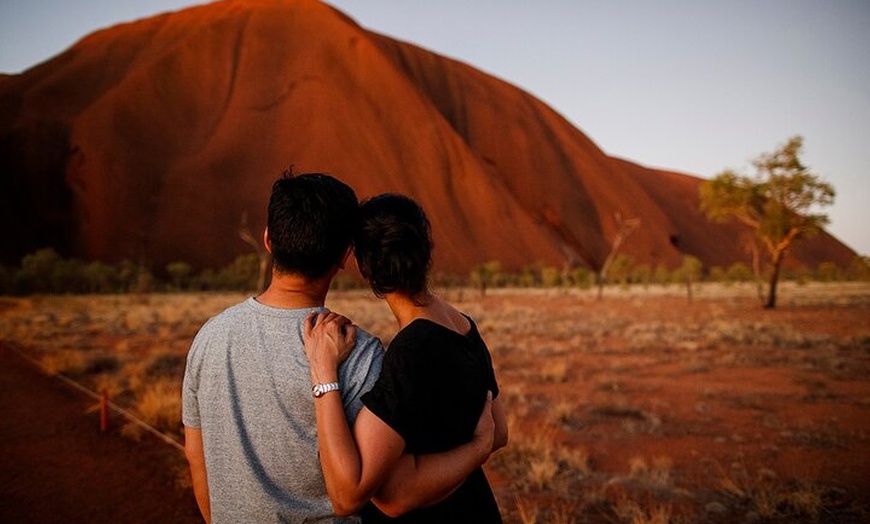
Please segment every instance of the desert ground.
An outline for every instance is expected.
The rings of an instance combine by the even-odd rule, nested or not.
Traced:
[[[783,284],[778,310],[761,309],[754,285],[699,284],[690,302],[682,286],[607,288],[599,301],[594,291],[574,289],[496,289],[482,295],[474,289],[444,289],[439,293],[475,318],[491,350],[509,417],[511,443],[485,465],[507,523],[598,523],[867,522],[870,517],[870,283]],[[187,348],[200,325],[210,316],[245,298],[244,294],[202,294],[0,297],[0,345],[33,360],[44,375],[65,376],[97,392],[105,391],[112,402],[180,442],[180,385]],[[57,491],[47,484],[61,482],[67,469],[77,468],[76,486],[93,485],[99,478],[83,482],[75,448],[50,445],[57,436],[42,439],[57,474],[50,480],[26,473],[41,454],[2,455],[17,472],[14,491],[2,482],[0,505],[7,507]],[[122,463],[139,448],[151,458],[155,448],[164,450],[161,460],[140,461],[174,477],[173,488],[188,511],[192,500],[179,449],[156,440],[139,426],[113,412],[109,437],[123,441],[116,459]],[[364,291],[333,292],[327,306],[346,314],[388,343],[396,328],[386,306]],[[99,503],[83,489],[66,522],[85,522],[72,514]],[[99,422],[90,398],[76,414],[87,424]],[[54,381],[27,380],[33,388],[47,389]],[[62,397],[87,397],[63,385]],[[9,387],[3,387],[4,398],[14,394]],[[92,438],[108,438],[93,429]]]

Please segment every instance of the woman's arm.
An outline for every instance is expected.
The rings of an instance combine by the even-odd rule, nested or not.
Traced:
[[[339,394],[328,393],[314,401],[321,463],[328,492],[336,514],[349,515],[359,510],[371,497],[398,464],[398,480],[404,481],[389,492],[398,492],[387,499],[395,504],[390,511],[402,512],[440,500],[461,484],[472,471],[484,462],[492,449],[494,426],[490,409],[485,409],[472,442],[444,453],[402,458],[405,444],[403,438],[382,420],[364,407],[358,415],[352,435],[347,422]],[[337,382],[337,365],[346,357],[353,345],[355,333],[348,320],[333,313],[321,313],[305,322],[304,335],[306,350],[311,367],[312,379],[315,383]]]
[[[320,460],[328,493],[336,514],[342,516],[354,514],[365,505],[388,472],[398,461],[404,449],[404,439],[365,408],[358,415],[356,425],[365,436],[358,448],[347,422],[339,392],[335,391],[314,400],[315,406]]]
[[[365,430],[373,436],[363,449],[359,449],[348,424],[342,403],[340,391],[333,391],[314,399],[320,460],[328,494],[332,502],[335,513],[342,516],[350,515],[358,511],[369,499],[378,486],[380,480],[398,460],[404,448],[404,441],[399,435],[385,424],[368,423]],[[346,318],[331,312],[310,315],[304,325],[303,336],[313,384],[338,382],[338,366],[347,357],[355,342],[355,329]],[[362,411],[356,421],[366,417]]]

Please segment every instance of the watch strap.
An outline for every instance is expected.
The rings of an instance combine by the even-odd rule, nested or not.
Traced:
[[[316,398],[318,398],[329,392],[334,391],[340,391],[340,386],[338,382],[332,382],[330,383],[324,383],[316,384],[312,386],[312,395]]]

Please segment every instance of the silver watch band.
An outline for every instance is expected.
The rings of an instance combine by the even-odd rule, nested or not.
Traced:
[[[325,383],[317,384],[313,385],[312,390],[312,395],[316,398],[318,398],[329,392],[334,391],[340,391],[340,386],[338,382],[332,382],[330,383]]]

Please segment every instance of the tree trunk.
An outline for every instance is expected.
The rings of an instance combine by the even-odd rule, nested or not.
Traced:
[[[602,265],[598,274],[598,300],[602,300],[605,281],[611,265],[621,245],[630,234],[640,225],[641,221],[639,218],[623,219],[621,213],[618,212],[614,214],[614,219],[617,226],[617,231],[611,244],[611,248]]]
[[[776,295],[777,287],[781,266],[783,259],[784,251],[780,250],[774,255],[772,263],[772,270],[769,284],[769,288],[767,300],[764,306],[767,309],[774,309],[776,306]]]
[[[764,305],[765,301],[763,290],[763,279],[760,260],[759,249],[754,243],[750,245],[750,249],[752,260],[752,266],[757,296],[760,304]]]

